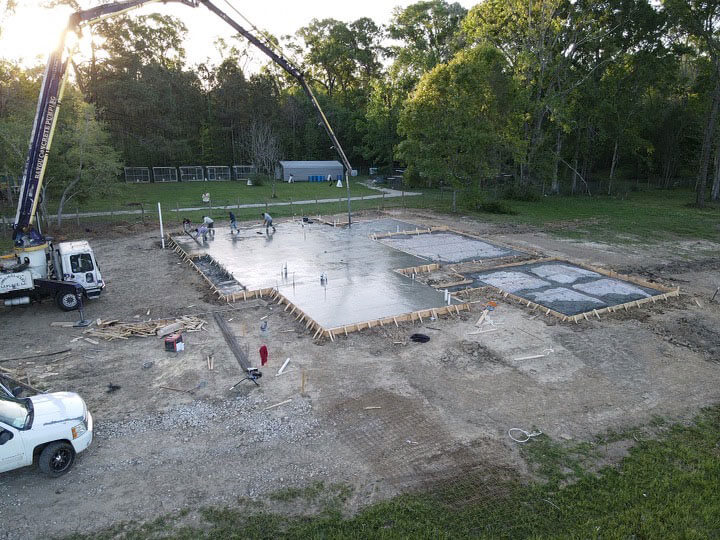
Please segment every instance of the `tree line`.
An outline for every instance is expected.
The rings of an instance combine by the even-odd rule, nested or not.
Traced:
[[[444,186],[471,194],[502,181],[513,197],[560,193],[613,193],[641,182],[667,188],[680,184],[695,186],[698,206],[720,195],[720,134],[716,128],[720,103],[720,0],[484,0],[469,10],[444,0],[427,0],[396,10],[385,26],[365,17],[349,22],[318,18],[291,36],[267,37],[294,57],[315,91],[351,162],[356,166],[407,167],[404,181],[417,186]],[[250,71],[248,44],[235,36],[216,42],[221,61],[189,66],[184,46],[187,29],[177,17],[153,14],[109,19],[91,27],[92,54],[72,64],[72,83],[68,88],[47,173],[49,190],[64,198],[87,196],[87,185],[99,193],[111,188],[122,166],[167,166],[253,163],[271,173],[271,162],[258,146],[272,146],[283,159],[335,159],[335,155],[306,96],[291,78],[270,62]],[[43,67],[25,69],[6,61],[0,63],[0,174],[19,174],[22,168]],[[13,1],[0,5],[12,10]]]

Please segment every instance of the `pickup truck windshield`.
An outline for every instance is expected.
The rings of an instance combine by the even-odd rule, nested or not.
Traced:
[[[22,403],[16,401],[12,401],[0,396],[0,421],[17,429],[24,429],[29,419],[30,414],[28,408]]]

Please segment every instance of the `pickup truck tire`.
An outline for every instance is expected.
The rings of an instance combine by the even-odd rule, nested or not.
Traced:
[[[69,471],[75,460],[75,452],[72,446],[66,442],[58,441],[49,444],[43,449],[38,458],[38,468],[45,474],[54,477],[58,477]]]
[[[77,296],[73,293],[58,293],[56,296],[56,302],[59,308],[65,311],[72,311],[78,309],[79,302]]]

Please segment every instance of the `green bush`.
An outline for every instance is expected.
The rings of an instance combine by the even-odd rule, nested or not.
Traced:
[[[414,188],[424,187],[426,180],[423,179],[416,168],[412,166],[408,166],[403,176],[403,180],[405,185],[409,187]]]
[[[507,202],[499,200],[489,201],[483,202],[478,205],[478,210],[484,212],[494,214],[515,215],[518,213],[513,210]]]
[[[529,185],[523,185],[515,183],[504,188],[500,198],[507,200],[510,200],[526,202],[536,202],[542,198],[533,187]]]
[[[261,174],[256,174],[252,176],[251,177],[251,181],[252,179],[253,186],[261,186],[265,185],[266,182],[270,181],[270,179],[267,175]]]

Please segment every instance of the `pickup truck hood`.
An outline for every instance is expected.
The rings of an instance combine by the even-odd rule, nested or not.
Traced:
[[[33,427],[37,427],[70,421],[81,421],[86,417],[87,411],[85,403],[79,395],[69,392],[55,392],[57,393],[41,394],[30,397],[34,408],[34,416]]]

